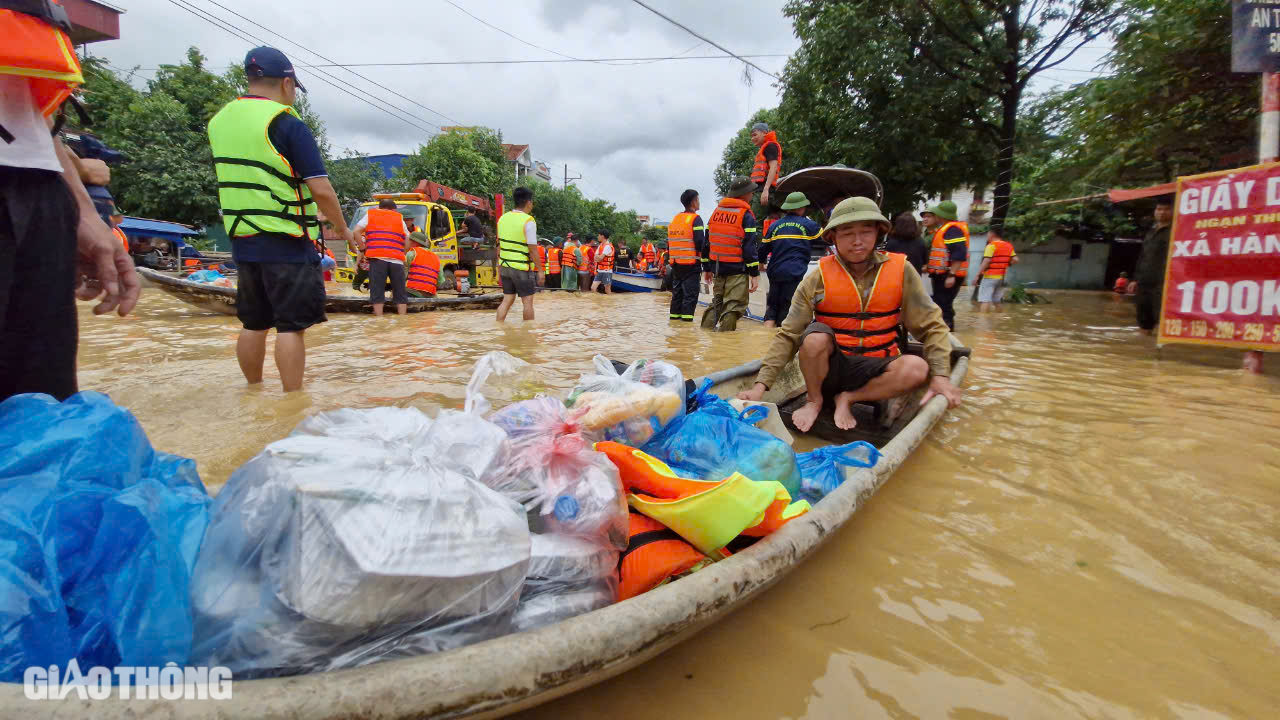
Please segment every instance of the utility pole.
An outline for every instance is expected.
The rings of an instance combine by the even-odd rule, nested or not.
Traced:
[[[564,189],[567,190],[568,184],[571,180],[581,179],[582,176],[577,176],[570,178],[567,164],[566,162],[564,172]]]

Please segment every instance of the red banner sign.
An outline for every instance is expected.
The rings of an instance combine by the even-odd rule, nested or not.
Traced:
[[[1280,162],[1179,178],[1166,274],[1159,335],[1160,343],[1195,343],[1245,349],[1280,351]]]

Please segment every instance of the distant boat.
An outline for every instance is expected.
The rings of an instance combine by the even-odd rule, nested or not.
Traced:
[[[631,272],[627,271],[615,270],[613,274],[613,281],[612,286],[615,291],[624,292],[654,292],[660,290],[663,282],[662,276],[656,274]]]
[[[209,311],[235,316],[235,289],[204,284],[173,277],[169,274],[146,268],[138,267],[137,271],[141,277],[162,291],[188,303]],[[497,308],[503,296],[497,292],[489,294],[459,295],[455,294],[443,295],[432,298],[410,298],[407,304],[407,312],[418,312],[448,310],[476,310]],[[372,306],[367,297],[326,295],[325,311],[329,313],[372,313]]]

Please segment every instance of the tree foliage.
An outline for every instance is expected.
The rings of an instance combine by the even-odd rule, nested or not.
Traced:
[[[513,174],[506,160],[500,133],[488,128],[457,128],[437,135],[424,145],[420,145],[415,153],[405,158],[387,185],[396,192],[412,190],[420,180],[427,179],[467,193],[479,195],[494,195],[510,188]]]
[[[530,187],[534,192],[534,209],[532,214],[537,222],[540,237],[562,237],[572,231],[576,238],[593,239],[600,230],[608,230],[615,244],[638,244],[638,237],[641,227],[634,210],[619,211],[614,204],[605,200],[585,197],[577,187],[559,188],[536,178],[526,176],[520,180],[519,186]]]

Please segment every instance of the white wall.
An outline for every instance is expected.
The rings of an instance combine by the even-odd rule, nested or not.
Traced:
[[[1011,267],[1006,276],[1006,284],[1035,282],[1036,287],[1050,289],[1099,289],[1104,287],[1105,274],[1110,251],[1110,243],[1086,243],[1059,237],[1030,249],[1015,246],[1020,262]],[[987,241],[987,235],[972,235],[970,243],[970,278],[976,277],[982,261]],[[1070,255],[1073,243],[1080,245],[1081,255],[1079,259],[1071,260]]]

